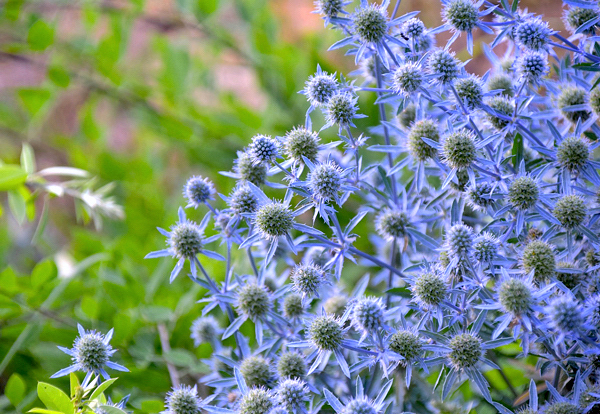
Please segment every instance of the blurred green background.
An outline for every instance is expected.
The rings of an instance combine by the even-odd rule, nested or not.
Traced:
[[[325,50],[340,37],[338,33],[325,28],[309,0],[184,0],[44,1],[4,0],[0,6],[0,160],[6,164],[19,164],[23,143],[31,145],[38,169],[59,165],[81,168],[96,176],[98,185],[117,183],[113,194],[126,213],[123,220],[106,219],[100,231],[75,209],[73,199],[34,194],[24,185],[13,191],[12,199],[0,191],[0,412],[23,412],[37,404],[34,385],[70,363],[55,345],[70,346],[76,335],[76,323],[105,332],[114,326],[113,346],[120,349],[116,360],[130,368],[113,389],[113,400],[131,392],[131,406],[142,412],[158,412],[171,385],[165,362],[178,366],[184,380],[191,383],[209,369],[197,359],[211,356],[209,345],[194,350],[188,326],[200,313],[200,289],[182,277],[168,285],[171,260],[143,260],[145,253],[162,248],[164,240],[154,227],[167,227],[176,220],[177,207],[183,204],[181,189],[188,176],[199,174],[212,177],[219,192],[227,194],[234,182],[217,172],[231,169],[237,151],[245,147],[256,133],[280,135],[303,121],[307,105],[303,96],[297,93],[319,62],[326,71],[348,73],[354,60]],[[561,28],[562,1],[521,1],[529,10],[544,13],[553,28]],[[438,1],[404,1],[400,12],[424,8],[421,17],[430,28],[441,23]],[[378,122],[372,96],[365,95],[360,101],[361,112],[371,116],[358,126],[365,127]],[[161,348],[157,327],[162,324],[171,335],[170,353]],[[485,59],[476,56],[467,68],[479,74],[486,72]],[[222,278],[223,264],[206,261],[212,274]],[[67,378],[51,381],[66,390]],[[189,211],[189,215],[198,221],[204,212]],[[43,232],[36,232],[41,220],[48,220]],[[335,136],[327,130],[324,141]]]

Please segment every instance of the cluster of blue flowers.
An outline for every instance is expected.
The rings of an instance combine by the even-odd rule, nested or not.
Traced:
[[[447,400],[466,379],[479,397],[459,402],[465,406],[487,405],[502,413],[598,413],[600,400],[600,197],[599,127],[600,107],[600,39],[596,34],[600,19],[597,1],[566,0],[564,20],[571,33],[566,39],[539,17],[518,8],[518,1],[441,0],[444,25],[430,30],[413,12],[397,18],[398,4],[360,2],[355,8],[343,0],[316,0],[316,10],[342,37],[331,49],[345,48],[359,67],[355,81],[318,69],[301,90],[310,104],[303,124],[278,137],[257,134],[239,155],[231,171],[222,173],[238,181],[229,195],[218,194],[210,180],[193,176],[183,188],[188,207],[207,212],[198,225],[180,209],[178,222],[169,231],[158,229],[167,238],[167,247],[146,257],[172,256],[176,260],[171,282],[183,271],[206,290],[201,317],[190,327],[195,344],[210,343],[214,350],[213,373],[200,379],[214,394],[203,401],[195,388],[180,386],[167,395],[168,414],[227,413],[251,414],[318,413],[322,409],[340,414],[372,414],[394,412],[439,412],[439,401]],[[516,395],[496,356],[502,348],[536,374],[517,405],[489,387],[487,373],[497,369]],[[492,67],[481,77],[469,73],[451,49],[462,36],[471,55],[477,32],[494,35],[492,43],[480,45]],[[361,132],[353,122],[361,117],[357,93],[375,93],[380,116],[375,126]],[[436,390],[418,404],[404,396],[417,376],[423,379],[437,373]],[[225,277],[208,274],[199,257],[224,261]],[[370,272],[352,287],[345,275],[349,267],[368,267]],[[318,133],[330,127],[337,128],[338,141],[323,142]],[[446,45],[436,47],[436,35],[447,30],[452,33]],[[225,257],[209,249],[215,240],[226,246]],[[239,330],[244,324],[253,325],[255,338],[247,338]],[[209,238],[204,233],[212,220],[217,233]],[[325,119],[321,128],[314,128],[313,119]],[[366,234],[354,233],[358,225]]]

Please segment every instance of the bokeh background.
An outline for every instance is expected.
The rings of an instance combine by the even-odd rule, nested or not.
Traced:
[[[24,215],[13,215],[7,194],[0,192],[0,412],[23,412],[36,405],[35,385],[70,363],[55,345],[70,346],[76,334],[76,323],[104,331],[115,327],[113,346],[120,349],[117,360],[130,368],[113,390],[114,401],[129,392],[136,412],[160,412],[164,395],[171,385],[166,363],[176,366],[189,384],[211,369],[200,360],[212,354],[208,344],[194,350],[189,334],[190,323],[200,314],[200,288],[181,278],[169,286],[170,260],[143,261],[145,253],[161,248],[164,241],[154,227],[167,227],[176,220],[177,207],[182,204],[181,187],[190,175],[199,174],[212,178],[220,193],[228,194],[234,181],[217,173],[231,169],[236,155],[256,133],[281,135],[304,120],[307,103],[298,92],[319,63],[328,72],[347,73],[355,69],[352,59],[326,50],[341,35],[324,27],[310,0],[51,0],[45,1],[5,0],[0,3],[0,161],[18,165],[23,142],[32,146],[38,168],[61,165],[87,169],[100,185],[115,182],[114,196],[125,212],[123,220],[106,220],[100,230],[77,211],[72,198],[50,198],[22,188]],[[563,30],[561,0],[521,0],[520,7],[544,15],[552,28]],[[442,24],[438,0],[403,0],[399,13],[422,9],[421,18],[429,28]],[[467,70],[482,75],[488,68],[478,45]],[[377,119],[372,96],[364,95],[360,99],[361,112]],[[159,341],[159,327],[170,334],[170,351]],[[453,47],[463,61],[469,58],[459,40]],[[517,385],[525,382],[519,367],[511,367]],[[219,278],[224,268],[218,262],[208,267]],[[35,232],[43,216],[48,222],[41,234]],[[67,380],[53,380],[53,384],[66,388]],[[321,137],[326,141],[335,137],[329,130]],[[367,118],[358,125],[367,128],[372,122]],[[499,378],[492,387],[507,387]],[[3,394],[8,383],[11,399]],[[202,213],[190,212],[196,220]]]

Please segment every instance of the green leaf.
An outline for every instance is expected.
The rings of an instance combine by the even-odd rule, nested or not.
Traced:
[[[71,398],[73,398],[75,396],[77,388],[80,387],[80,383],[78,378],[76,374],[72,372],[71,374],[70,372],[70,390]]]
[[[28,175],[24,169],[17,165],[5,165],[0,167],[0,191],[4,191],[11,190],[17,188],[25,182]]]
[[[56,85],[60,87],[65,88],[69,86],[70,82],[70,77],[69,72],[62,68],[58,66],[51,66],[48,70],[48,78]]]
[[[199,18],[212,14],[218,10],[219,4],[219,0],[196,0],[196,10]]]
[[[193,365],[197,362],[197,358],[190,352],[184,349],[177,348],[179,349],[173,349],[168,352],[164,354],[165,359],[170,363],[176,366],[183,367],[188,367]]]
[[[101,384],[95,389],[90,397],[91,400],[95,399],[98,397],[115,382],[118,378],[112,378],[110,379],[105,381]]]
[[[48,409],[58,411],[67,414],[74,414],[74,407],[69,397],[61,390],[51,384],[40,382],[37,388],[38,392],[38,396]]]
[[[38,408],[35,408],[28,411],[30,413],[49,414],[63,414],[62,412],[58,411],[51,410]]]
[[[26,387],[24,382],[22,378],[18,374],[13,373],[7,382],[4,392],[6,396],[12,404],[16,407],[23,399],[25,395],[25,391]]]
[[[21,154],[21,167],[29,174],[35,173],[36,166],[34,154],[32,147],[28,143],[24,143]]]
[[[35,266],[32,272],[31,277],[31,281],[32,287],[36,288],[40,287],[55,276],[57,272],[56,267],[54,263],[51,259],[46,259]]]
[[[170,308],[159,306],[154,306],[150,305],[148,306],[144,306],[140,308],[143,317],[149,321],[154,323],[163,322],[169,321],[173,316],[173,312]]]
[[[163,401],[159,400],[146,400],[148,401],[143,401],[141,404],[141,410],[144,412],[160,412],[164,410],[164,405]]]
[[[21,193],[14,190],[8,191],[8,196],[9,206],[15,218],[20,225],[25,221],[27,211],[27,207],[26,202]]]
[[[18,91],[18,95],[23,105],[30,115],[34,115],[38,113],[51,97],[50,91],[45,89],[35,88],[25,88]]]
[[[27,40],[32,50],[37,51],[42,51],[49,47],[53,43],[54,39],[54,29],[50,26],[44,21],[40,19],[37,21],[30,27],[28,35]]]

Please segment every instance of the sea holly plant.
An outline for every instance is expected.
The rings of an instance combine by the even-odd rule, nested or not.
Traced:
[[[443,26],[428,29],[415,11],[398,17],[399,2],[317,0],[316,11],[340,38],[330,49],[344,49],[360,68],[353,80],[318,68],[298,90],[307,98],[307,114],[279,137],[274,131],[257,131],[223,175],[235,180],[229,189],[218,189],[209,179],[194,176],[186,182],[181,207],[178,221],[169,231],[161,230],[169,247],[149,254],[146,258],[176,261],[169,283],[196,283],[203,288],[191,337],[196,344],[209,343],[214,353],[210,374],[184,386],[175,382],[165,401],[168,414],[216,413],[267,414],[331,412],[353,414],[474,412],[593,413],[600,401],[600,161],[600,118],[598,10],[597,2],[568,0],[565,6],[567,38],[540,17],[519,7],[518,1],[442,0]],[[485,75],[475,76],[469,62],[461,61],[456,39],[464,34],[472,55],[480,32],[494,35],[482,48],[491,65]],[[77,347],[69,351],[76,363],[64,372],[80,368],[97,376],[100,368],[88,369],[77,360]],[[445,44],[435,37],[448,30],[454,33]],[[362,98],[372,95],[375,109],[369,112]],[[186,270],[188,261],[190,281],[175,277]],[[199,261],[217,260],[211,271]],[[107,358],[97,365],[111,367]]]

